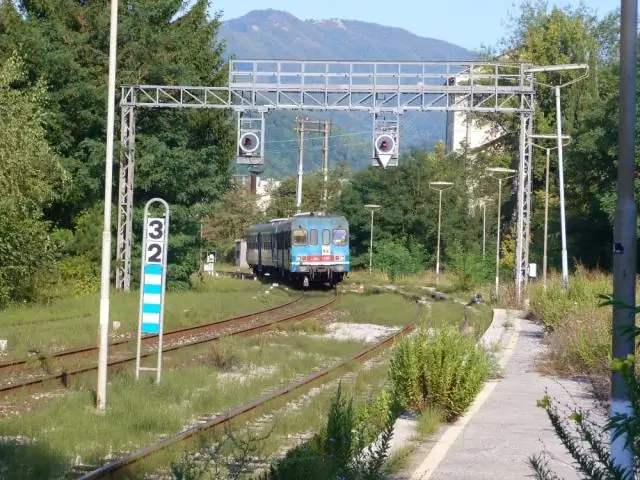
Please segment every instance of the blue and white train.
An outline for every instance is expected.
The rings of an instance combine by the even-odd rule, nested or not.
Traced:
[[[341,282],[350,269],[349,238],[349,224],[344,216],[309,212],[295,215],[291,218],[275,219],[265,223],[249,227],[246,238],[247,248],[247,262],[256,276],[261,277],[265,275],[284,278],[291,281],[299,281],[306,288],[312,283],[329,283],[332,287]]]

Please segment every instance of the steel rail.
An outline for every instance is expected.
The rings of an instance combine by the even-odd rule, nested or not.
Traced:
[[[330,301],[300,313],[245,328],[214,336],[209,336],[162,348],[165,353],[211,342],[230,337],[252,335],[269,330],[281,324],[303,319],[327,309],[339,299],[334,297]],[[71,378],[98,369],[96,364],[75,369],[46,377],[10,385],[0,388],[0,395],[5,396],[24,392],[25,389],[29,391],[46,389],[47,385],[62,383],[62,387],[68,387]],[[135,355],[131,355],[124,358],[108,362],[108,368],[112,370],[117,367],[136,361]],[[142,359],[156,354],[155,350],[141,354]]]
[[[357,354],[335,365],[313,373],[310,375],[274,392],[265,394],[249,403],[232,409],[211,419],[205,423],[191,427],[173,436],[169,437],[135,452],[121,459],[113,461],[81,476],[78,480],[91,480],[109,478],[127,468],[154,454],[208,430],[226,425],[241,416],[252,412],[272,401],[293,393],[332,374],[337,372],[353,362],[360,362],[374,355],[391,344],[399,338],[412,332],[416,327],[420,312],[420,306],[416,306],[416,313],[409,324],[403,328]]]
[[[218,321],[200,325],[185,327],[170,331],[164,333],[164,339],[166,339],[203,330],[217,329],[228,324],[251,319],[289,307],[302,299],[304,295],[301,295],[290,301],[264,310],[232,317]],[[34,359],[46,360],[62,359],[63,358],[77,356],[85,356],[97,352],[97,346],[86,346],[73,349],[68,349],[40,356]],[[32,362],[34,358],[23,358],[7,361],[0,363],[0,374],[5,374],[23,368],[28,362]],[[109,343],[110,348],[116,347],[120,347],[127,344],[135,344],[136,337]],[[143,336],[142,341],[143,345],[151,343],[151,341],[157,339],[157,333]]]

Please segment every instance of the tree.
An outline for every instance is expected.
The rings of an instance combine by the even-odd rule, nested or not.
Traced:
[[[538,65],[585,63],[591,68],[589,77],[562,89],[562,113],[563,133],[571,135],[572,141],[564,150],[564,165],[568,247],[570,256],[591,267],[595,266],[608,267],[611,261],[612,196],[615,180],[615,164],[617,136],[617,91],[618,75],[616,69],[619,39],[617,12],[612,12],[599,21],[592,11],[583,6],[550,8],[546,0],[527,0],[518,14],[511,19],[511,32],[501,43],[501,48],[512,60],[529,62]],[[537,74],[536,100],[537,104],[534,127],[535,133],[556,133],[554,90],[541,84],[556,85],[570,80],[576,74],[568,73]],[[545,164],[543,150],[534,149],[533,168],[532,241],[532,261],[540,261],[542,248]],[[550,206],[549,253],[550,265],[559,265],[558,203],[552,201]],[[557,155],[555,150],[551,156],[551,173],[550,192],[552,196],[557,194]],[[508,131],[517,132],[516,118],[506,117],[505,124]],[[512,155],[517,158],[517,151],[511,148]]]
[[[0,250],[0,307],[10,301],[34,300],[38,294],[37,288],[54,267],[55,259],[54,245],[48,233],[48,225],[42,218],[42,209],[61,195],[69,178],[55,153],[47,142],[43,125],[45,114],[43,106],[46,99],[44,83],[30,84],[26,77],[24,63],[16,52],[0,64],[0,155]]]
[[[45,123],[47,138],[73,179],[70,188],[46,210],[46,217],[58,228],[75,230],[81,212],[91,210],[102,196],[104,178],[106,99],[109,41],[109,3],[96,0],[21,0],[16,2],[22,15],[9,11],[5,21],[0,22],[0,45],[15,48],[24,55],[26,69],[31,80],[42,77],[47,81],[50,100]],[[214,111],[138,109],[136,127],[136,164],[134,232],[142,232],[142,205],[152,197],[163,197],[172,206],[172,223],[169,253],[169,281],[185,282],[196,267],[197,251],[200,246],[198,205],[214,204],[229,188],[235,126],[229,111]],[[210,18],[207,13],[212,3],[207,0],[130,0],[121,4],[119,16],[118,84],[151,84],[224,85],[228,77],[227,66],[223,57],[224,43],[218,41],[219,15]],[[4,1],[3,10],[12,10]]]

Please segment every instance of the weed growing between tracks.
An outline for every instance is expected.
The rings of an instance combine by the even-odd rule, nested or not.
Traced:
[[[0,322],[3,326],[2,337],[8,340],[8,358],[19,358],[34,350],[46,352],[95,344],[98,325],[98,297],[92,296],[62,299],[48,306],[13,307],[0,312]],[[281,304],[299,294],[283,288],[273,288],[260,282],[213,278],[198,285],[196,291],[167,293],[165,308],[165,330],[171,330],[181,327],[212,322],[236,315],[247,314]],[[119,338],[129,335],[134,336],[138,326],[139,293],[135,292],[127,295],[113,292],[111,298],[112,337]],[[118,329],[112,327],[119,324]]]

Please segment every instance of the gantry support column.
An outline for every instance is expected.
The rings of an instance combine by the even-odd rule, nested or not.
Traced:
[[[532,129],[533,115],[531,111],[520,112],[520,130],[519,153],[518,182],[516,248],[515,269],[515,276],[516,298],[519,305],[526,282],[528,266],[530,237],[531,186],[532,184],[531,153],[532,148],[530,136]]]
[[[117,245],[116,289],[122,291],[129,292],[131,288],[131,259],[133,235],[132,231],[133,213],[133,201],[135,142],[135,109],[131,106],[123,106],[121,112],[121,153],[119,175]]]

